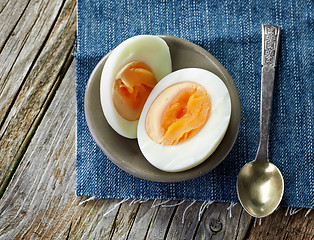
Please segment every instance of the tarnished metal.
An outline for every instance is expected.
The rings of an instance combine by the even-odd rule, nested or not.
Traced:
[[[262,64],[264,67],[267,66],[276,67],[277,65],[278,56],[279,52],[280,36],[280,28],[279,26],[269,25],[262,25]]]
[[[278,168],[273,164],[269,162],[268,153],[268,144],[270,124],[270,120],[272,105],[273,91],[275,75],[275,66],[277,66],[278,52],[280,29],[278,26],[268,25],[262,25],[262,60],[261,89],[260,114],[260,129],[259,144],[257,154],[255,160],[245,165],[240,172],[237,181],[237,191],[240,202],[246,211],[251,215],[255,217],[264,217],[272,213],[278,206],[282,198],[284,186],[283,178]]]

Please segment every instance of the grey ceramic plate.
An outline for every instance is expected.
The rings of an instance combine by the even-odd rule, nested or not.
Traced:
[[[161,171],[150,164],[143,156],[138,146],[137,139],[133,140],[125,138],[116,133],[108,124],[103,114],[100,102],[100,82],[102,69],[110,53],[105,56],[98,64],[92,73],[88,82],[85,94],[85,113],[88,126],[91,133],[94,139],[97,144],[113,163],[125,171],[137,177],[151,181],[166,182],[174,182],[187,180],[202,176],[215,168],[218,164],[224,160],[232,148],[237,136],[239,129],[241,117],[241,108],[239,96],[235,83],[226,69],[209,53],[200,47],[188,41],[172,36],[160,36],[166,41],[169,47],[172,60],[173,71],[184,68],[191,67],[196,67],[205,69],[214,73],[222,79],[227,87],[231,97],[232,110],[230,122],[228,129],[221,143],[212,155],[201,164],[189,170],[176,173],[172,173]]]

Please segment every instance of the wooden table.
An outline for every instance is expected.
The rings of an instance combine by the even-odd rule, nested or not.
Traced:
[[[76,136],[75,64],[72,54],[76,35],[76,2],[69,0],[0,0],[0,7],[0,178],[0,239],[147,239],[314,239],[313,211],[309,212],[305,209],[289,209],[281,207],[273,214],[260,222],[246,214],[239,204],[234,206],[229,203],[213,203],[204,208],[203,202],[153,201],[143,202],[117,199],[111,200],[98,199],[86,201],[87,197],[76,197],[75,192],[76,179],[75,164]]]

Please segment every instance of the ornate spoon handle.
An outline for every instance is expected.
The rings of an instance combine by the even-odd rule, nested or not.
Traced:
[[[262,63],[261,86],[260,113],[260,127],[259,144],[257,153],[256,160],[268,161],[268,144],[270,124],[270,120],[272,105],[273,92],[275,73],[275,68],[277,64],[279,45],[280,27],[271,25],[262,25]]]

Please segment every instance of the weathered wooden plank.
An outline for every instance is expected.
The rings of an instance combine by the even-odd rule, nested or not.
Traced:
[[[23,83],[43,46],[59,13],[62,8],[62,1],[52,1],[48,0],[42,1],[31,0],[18,19],[17,25],[8,25],[13,29],[7,30],[9,33],[8,39],[3,36],[5,44],[0,55],[0,79],[0,123],[3,123],[12,101],[16,96],[20,88]],[[12,16],[6,15],[7,11],[2,11],[1,14],[5,25],[12,18],[13,23],[16,13]],[[17,5],[18,0],[12,0],[5,6]]]
[[[34,238],[47,239],[85,239],[91,237],[97,240],[99,236],[110,236],[119,209],[118,204],[121,200],[96,200],[88,201],[80,205],[87,198],[75,197],[75,190],[76,181],[75,166],[76,128],[75,120],[76,116],[75,93],[75,66],[73,62],[58,90],[22,159],[18,168],[0,203],[0,239],[30,239]]]
[[[119,212],[121,200],[116,199],[115,201],[111,199],[107,200],[99,199],[96,204],[91,207],[92,201],[88,205],[84,206],[85,214],[80,213],[81,211],[81,207],[77,206],[73,209],[72,226],[69,232],[69,239],[109,239],[114,225],[117,213]],[[87,218],[86,216],[86,212],[89,212]],[[81,218],[81,221],[76,220]],[[67,219],[64,220],[67,221]]]
[[[45,239],[51,238],[64,239],[68,236],[71,239],[85,239],[90,236],[96,236],[100,232],[110,232],[118,209],[114,207],[118,200],[103,200],[89,201],[79,206],[79,201],[87,198],[79,198],[75,196],[76,177],[75,172],[75,139],[76,135],[75,116],[75,67],[73,63],[60,87],[43,120],[36,132],[5,194],[1,200],[0,207],[0,239],[38,238]]]
[[[128,235],[128,239],[133,239],[142,240],[146,239],[149,229],[153,219],[156,215],[159,208],[157,207],[152,207],[152,205],[154,201],[150,200],[148,201],[140,204],[140,206],[135,218],[134,222],[130,230]],[[158,204],[162,201],[159,200],[154,202],[156,203],[154,204]]]
[[[2,88],[0,85],[0,122],[5,120],[0,127],[0,190],[4,189],[12,168],[15,168],[19,160],[31,138],[42,115],[43,108],[47,105],[48,97],[50,93],[61,80],[62,76],[60,76],[63,67],[72,50],[75,38],[76,24],[76,5],[75,1],[67,0],[64,4],[60,1],[54,1],[45,1],[31,2],[26,9],[21,19],[15,28],[16,34],[10,37],[5,46],[0,57],[0,62],[5,63],[0,65],[0,73]],[[29,23],[30,19],[33,23]]]
[[[294,239],[307,240],[314,239],[314,212],[312,211],[306,216],[307,209],[294,209],[281,207],[270,216],[261,219],[260,222],[258,218],[248,232],[247,239],[251,240],[274,239]],[[291,215],[294,211],[298,211],[295,214]]]
[[[13,32],[15,28],[17,23],[18,23],[26,8],[29,3],[29,1],[1,1],[0,4],[0,34],[1,32],[0,39],[0,54],[5,44],[8,40],[9,37]],[[7,20],[10,19],[9,21]]]
[[[247,234],[248,230],[252,223],[252,217],[250,217],[240,205],[239,203],[235,208],[235,211],[240,212],[240,217],[238,220],[238,227],[236,238],[238,240],[245,239],[245,237]],[[232,210],[231,210],[232,212],[234,211]]]
[[[4,0],[0,2],[0,13],[3,11],[7,4],[8,4],[9,0]]]
[[[36,237],[48,236],[52,235],[51,226],[56,227],[64,217],[73,215],[68,210],[76,203],[73,189],[75,185],[75,164],[73,164],[73,157],[75,153],[75,143],[76,131],[73,121],[75,122],[75,100],[73,97],[74,91],[73,84],[71,88],[64,84],[60,86],[56,96],[42,122],[23,158],[21,164],[18,168],[5,194],[1,200],[0,209],[0,236],[4,239],[12,239],[20,237],[24,237],[28,240],[31,236]],[[69,76],[74,82],[75,72],[73,66]],[[60,229],[68,228],[68,222],[64,222]],[[66,103],[59,101],[63,98]]]
[[[127,239],[128,237],[128,233],[131,228],[133,224],[139,208],[140,203],[132,204],[131,205],[126,203],[127,204],[122,204],[119,210],[119,212],[115,220],[111,233],[110,239],[114,240],[118,240]]]
[[[197,229],[200,219],[203,214],[200,212],[203,205],[203,204],[207,202],[184,202],[177,207],[175,214],[171,223],[170,228],[166,237],[167,240],[174,239],[172,240],[183,239],[193,239],[195,233]]]
[[[246,232],[251,221],[251,217],[243,211],[242,207],[238,204],[231,208],[230,203],[212,203],[205,211],[204,215],[200,223],[198,230],[195,235],[195,239],[242,239]]]
[[[147,233],[147,239],[155,240],[160,239],[165,239],[166,236],[169,228],[171,224],[175,211],[177,207],[170,208],[166,208],[159,206],[158,205],[158,210],[155,215],[154,215],[151,223]],[[179,202],[177,201],[168,201],[167,204],[171,205],[176,204]]]

